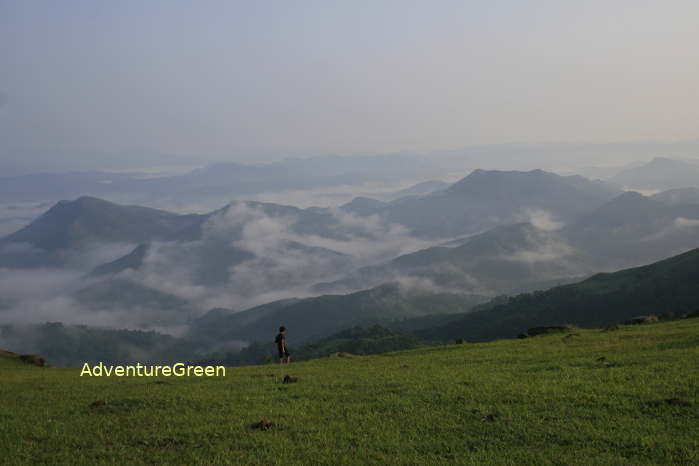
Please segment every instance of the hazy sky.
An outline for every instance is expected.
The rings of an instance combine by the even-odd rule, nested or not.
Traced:
[[[408,1],[354,0],[142,1],[54,1],[0,0],[0,167],[66,168],[176,164],[198,164],[215,159],[267,161],[295,155],[374,153],[404,150],[425,151],[489,143],[549,141],[605,141],[697,139],[699,116],[699,4],[696,0]]]

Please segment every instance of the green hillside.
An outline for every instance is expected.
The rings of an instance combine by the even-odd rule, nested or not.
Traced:
[[[548,290],[519,295],[510,299],[506,303],[467,314],[463,318],[438,327],[416,331],[423,338],[442,340],[461,338],[476,341],[483,341],[499,338],[514,337],[532,327],[552,325],[571,324],[587,327],[599,327],[627,320],[641,315],[664,315],[668,317],[696,313],[699,308],[699,249],[694,249],[683,254],[648,265],[609,273],[600,273],[578,283],[556,287]]]
[[[286,366],[270,365],[229,368],[226,377],[95,378],[79,377],[79,369],[40,368],[20,361],[15,355],[0,353],[0,456],[3,464],[532,464],[631,465],[699,464],[699,318],[624,327],[614,331],[590,330],[489,343],[452,345],[371,356],[325,358]],[[253,429],[251,425],[265,419],[274,423],[268,430]],[[288,373],[299,381],[285,385],[280,379]]]

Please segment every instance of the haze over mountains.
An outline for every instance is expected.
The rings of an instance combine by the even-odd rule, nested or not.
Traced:
[[[380,283],[410,278],[450,289],[468,290],[472,292],[491,295],[536,288],[552,281],[647,263],[682,252],[696,246],[699,232],[699,205],[668,205],[634,192],[627,192],[566,224],[554,221],[546,211],[533,212],[530,221],[498,227],[476,236],[456,247],[435,247],[398,257],[386,263],[361,269],[336,282],[316,285],[316,290],[327,292],[366,288]]]
[[[232,199],[267,192],[282,192],[290,190],[309,190],[347,185],[356,186],[371,183],[395,183],[406,180],[445,176],[445,171],[423,158],[408,154],[395,154],[382,156],[360,157],[353,156],[335,157],[318,157],[306,159],[286,159],[275,163],[251,165],[228,162],[214,163],[182,174],[155,176],[140,172],[121,173],[89,171],[83,172],[35,174],[0,178],[0,194],[5,199],[20,201],[78,197],[85,194],[130,202],[160,200],[178,201],[192,203],[204,200]]]
[[[694,187],[699,186],[699,164],[695,161],[690,162],[660,157],[653,159],[647,164],[626,169],[615,175],[610,180],[620,185],[636,189],[655,190],[665,190],[677,188]]]
[[[124,205],[89,196],[58,202],[28,225],[0,239],[0,324],[15,326],[9,334],[17,335],[47,321],[120,329],[153,330],[187,338],[196,353],[240,347],[252,341],[263,341],[281,321],[294,328],[297,342],[313,341],[358,325],[396,325],[403,320],[412,331],[446,321],[446,316],[467,313],[494,298],[571,283],[599,272],[611,272],[664,259],[699,246],[699,203],[695,188],[683,186],[649,196],[621,190],[621,183],[554,174],[543,170],[505,171],[477,169],[453,184],[433,180],[399,191],[375,191],[376,198],[361,196],[336,207],[299,207],[268,202],[234,200],[208,212],[183,214],[134,205]],[[158,182],[165,192],[178,185],[183,196],[201,187],[206,194],[227,192],[231,166],[220,166]],[[614,178],[631,184],[637,175],[691,163],[660,160],[619,172]],[[303,163],[296,161],[284,168],[301,177]],[[424,167],[396,169],[396,180]],[[234,189],[252,188],[255,171],[242,171],[253,177]],[[374,164],[384,171],[376,177],[385,177],[390,164],[385,159]],[[309,176],[325,177],[323,170],[306,168]],[[17,325],[31,326],[19,332]]]
[[[287,159],[265,164],[245,164],[230,162],[220,162],[174,175],[136,170],[114,172],[93,170],[0,176],[0,198],[5,202],[43,201],[75,198],[88,195],[118,202],[152,206],[169,204],[197,205],[206,201],[221,204],[239,197],[250,198],[261,193],[285,192],[295,190],[334,189],[340,186],[351,186],[379,198],[382,191],[365,186],[372,184],[379,185],[420,183],[430,180],[453,180],[467,172],[479,168],[494,170],[516,170],[527,171],[538,168],[545,168],[550,171],[577,173],[592,179],[605,179],[629,188],[660,190],[696,185],[696,171],[699,161],[693,156],[699,152],[699,141],[684,141],[673,143],[560,144],[508,144],[473,146],[457,150],[428,153],[401,153],[367,156],[331,156]],[[398,193],[397,197],[427,194],[418,188],[415,192]],[[388,191],[386,200],[395,199]],[[561,165],[561,160],[566,160],[569,166]],[[645,160],[653,160],[646,164],[637,160]]]

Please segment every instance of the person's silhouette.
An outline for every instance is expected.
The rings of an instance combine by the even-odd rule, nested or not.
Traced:
[[[289,352],[286,344],[285,331],[286,330],[284,326],[279,327],[279,334],[275,338],[275,343],[277,344],[277,348],[279,353],[280,363],[289,363],[291,360],[291,356]]]

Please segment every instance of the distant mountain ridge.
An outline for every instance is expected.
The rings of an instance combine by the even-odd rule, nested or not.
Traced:
[[[680,160],[661,157],[657,157],[644,165],[630,168],[619,173],[610,179],[610,181],[629,188],[651,190],[667,190],[676,188],[695,187],[699,187],[699,163],[692,163]]]
[[[159,176],[149,176],[145,173],[118,173],[93,171],[58,173],[43,173],[6,177],[0,177],[0,196],[17,201],[69,198],[85,195],[124,199],[134,203],[141,199],[179,200],[191,202],[201,199],[228,199],[268,192],[318,189],[341,185],[359,185],[371,182],[391,183],[424,177],[438,177],[443,173],[430,161],[411,154],[391,154],[365,157],[361,156],[333,156],[289,159],[263,164],[247,164],[232,162],[217,162],[183,174]]]

